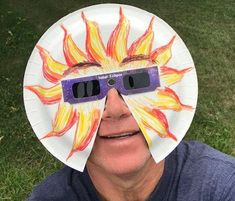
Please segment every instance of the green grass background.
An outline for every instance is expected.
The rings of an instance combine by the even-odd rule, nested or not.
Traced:
[[[47,152],[35,136],[25,115],[22,98],[22,82],[27,61],[33,48],[40,37],[52,24],[68,13],[87,6],[108,1],[78,1],[72,0],[62,1],[42,0],[38,1],[34,0],[0,0],[0,106],[0,200],[25,200],[36,184],[37,184],[63,165]],[[230,155],[235,155],[235,65],[234,53],[235,47],[235,2],[228,0],[221,1],[215,0],[199,0],[195,1],[185,0],[178,1],[170,0],[154,1],[140,0],[138,1],[113,1],[113,2],[133,5],[154,13],[171,25],[184,40],[191,53],[194,60],[198,76],[199,86],[199,95],[198,104],[194,120],[188,132],[186,139],[191,139],[203,142]]]

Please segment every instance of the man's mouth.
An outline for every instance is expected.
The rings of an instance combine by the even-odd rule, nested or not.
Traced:
[[[129,137],[139,134],[140,131],[134,131],[136,132],[131,132],[123,133],[115,134],[104,136],[99,136],[103,139],[120,139]]]

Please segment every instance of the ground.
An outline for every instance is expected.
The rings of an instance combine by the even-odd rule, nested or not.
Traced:
[[[61,2],[49,0],[34,1],[26,0],[0,0],[0,57],[1,61],[0,70],[0,114],[0,200],[9,200],[14,201],[25,200],[35,185],[63,165],[50,155],[38,141],[31,128],[25,114],[22,95],[22,84],[26,63],[34,46],[42,34],[56,21],[65,15],[80,8],[107,1],[80,1],[70,0]],[[194,60],[198,76],[199,88],[199,96],[197,110],[192,124],[187,134],[186,140],[192,139],[203,142],[223,152],[235,156],[235,88],[235,63],[234,56],[235,50],[234,37],[235,3],[231,0],[219,1],[215,0],[179,1],[150,1],[141,0],[137,1],[112,1],[119,3],[124,3],[139,7],[157,15],[170,24],[183,39],[190,51]]]

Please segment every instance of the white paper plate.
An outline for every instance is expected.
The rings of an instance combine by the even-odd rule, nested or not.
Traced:
[[[179,71],[186,68],[191,67],[192,69],[188,72],[177,82],[169,86],[179,98],[181,103],[192,106],[192,111],[185,110],[177,111],[166,109],[159,109],[165,116],[168,122],[170,132],[176,135],[177,141],[171,139],[167,137],[163,138],[148,130],[148,133],[152,141],[152,145],[150,150],[156,162],[158,162],[163,159],[175,148],[185,135],[192,121],[195,111],[198,93],[196,72],[193,61],[189,52],[183,41],[171,27],[165,22],[153,14],[135,7],[125,5],[111,4],[101,4],[81,9],[70,14],[61,19],[49,28],[39,40],[37,45],[47,50],[53,59],[63,64],[67,64],[63,52],[63,48],[64,30],[60,27],[63,25],[71,36],[76,45],[83,53],[87,54],[86,45],[86,25],[81,15],[82,11],[88,20],[94,21],[98,24],[102,40],[105,48],[111,34],[119,22],[120,15],[119,11],[121,6],[123,14],[130,24],[129,34],[126,48],[130,48],[133,42],[140,38],[146,31],[153,16],[154,20],[152,25],[153,37],[152,47],[150,53],[159,48],[168,44],[172,37],[176,36],[171,46],[171,56],[168,62],[164,65]],[[89,145],[83,152],[74,152],[73,157],[66,161],[73,145],[75,126],[72,126],[62,137],[51,137],[40,141],[57,159],[77,170],[82,171],[88,158],[94,142],[95,134]],[[52,123],[58,107],[58,103],[47,105],[43,104],[35,93],[24,88],[24,100],[27,116],[34,131],[38,138],[42,138],[46,134],[52,130]],[[39,85],[47,88],[55,85],[55,83],[50,82],[43,76],[43,61],[39,53],[39,49],[35,47],[30,57],[26,68],[24,80],[24,87],[27,86]],[[133,108],[128,102],[128,100],[135,99],[135,95],[128,97],[124,97],[132,112]],[[98,108],[102,111],[104,107],[104,99],[99,104]],[[161,89],[167,86],[161,76]],[[146,95],[150,97],[154,94]],[[138,115],[133,115],[137,119]]]

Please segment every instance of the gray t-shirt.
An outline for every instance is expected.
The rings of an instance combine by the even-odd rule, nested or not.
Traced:
[[[192,141],[188,142],[182,141],[172,153],[165,159],[165,167],[163,175],[155,189],[147,200],[148,201],[235,201],[235,158],[222,153],[204,144]],[[82,173],[74,170],[68,167],[64,167],[63,169],[55,173],[46,179],[45,181],[35,188],[28,201],[98,201],[100,200],[95,188],[86,170]]]

